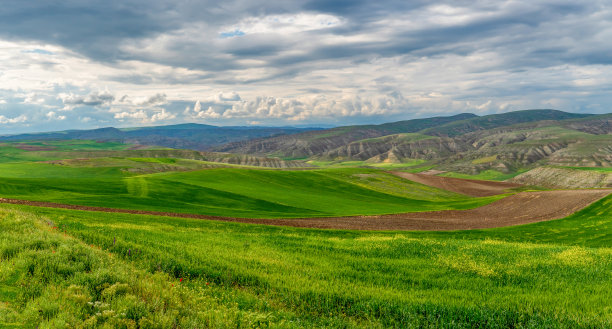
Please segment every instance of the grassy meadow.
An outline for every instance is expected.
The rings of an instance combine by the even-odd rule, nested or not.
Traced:
[[[0,204],[0,328],[611,328],[612,317],[612,196],[607,197],[564,219],[496,229],[440,232],[375,232],[290,228],[168,217],[80,211]],[[300,170],[270,170],[167,157],[153,158],[131,155],[120,145],[108,144],[106,150],[116,148],[120,155],[83,159],[77,156],[101,146],[87,141],[73,145],[58,140],[55,151],[25,150],[15,143],[0,147],[0,197],[95,206],[247,217],[311,217],[472,208],[501,197],[473,198],[413,183],[376,169],[346,166]]]
[[[259,218],[304,217],[397,213],[401,212],[473,208],[495,200],[500,197],[472,198],[414,183],[376,169],[360,168],[339,168],[308,170],[273,170],[231,167],[196,170],[213,164],[201,161],[180,159],[114,158],[97,158],[88,160],[61,161],[57,163],[27,162],[0,163],[0,193],[1,197],[80,205],[226,216]],[[143,168],[154,168],[171,171],[149,174],[140,174]]]
[[[71,327],[124,327],[161,328],[176,325],[187,328],[224,327],[455,328],[605,328],[612,325],[612,251],[609,233],[612,227],[612,196],[566,219],[500,229],[446,232],[367,232],[303,229],[150,216],[102,213],[8,205],[1,205],[0,315],[5,319],[1,326],[50,328]]]

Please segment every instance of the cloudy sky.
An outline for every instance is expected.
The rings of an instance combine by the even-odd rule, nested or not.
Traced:
[[[252,0],[201,1],[123,0],[3,0],[0,9],[0,134],[80,128],[140,126],[193,122],[221,125],[334,125],[372,123],[465,112],[486,114],[533,108],[552,108],[573,112],[612,113],[612,6],[610,1],[464,1],[348,0],[274,1]]]

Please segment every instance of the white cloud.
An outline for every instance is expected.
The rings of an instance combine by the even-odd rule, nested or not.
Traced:
[[[150,121],[153,122],[163,121],[172,119],[176,118],[176,115],[168,112],[164,109],[162,107],[161,111],[152,115]]]
[[[331,28],[343,24],[343,18],[326,14],[300,13],[296,14],[273,15],[258,17],[251,17],[244,19],[237,24],[221,29],[220,33],[221,37],[227,37],[240,36],[246,34],[268,33],[283,34],[289,34]]]
[[[134,112],[119,112],[114,114],[114,118],[120,121],[126,121],[124,120],[132,121],[136,121],[142,123],[151,123],[162,122],[167,120],[176,119],[176,114],[171,113],[162,108],[161,110],[150,113],[142,109]]]
[[[0,115],[0,124],[10,124],[23,123],[27,121],[28,120],[27,116],[23,115],[19,115],[19,116],[13,118],[9,118],[3,115]]]
[[[51,111],[47,113],[46,116],[49,120],[59,120],[59,121],[67,119],[65,115],[59,115],[55,112],[53,111]]]
[[[140,110],[136,112],[125,112],[115,113],[114,117],[115,119],[119,119],[121,121],[125,119],[137,119],[142,121],[143,122],[147,121],[149,117],[148,117],[147,113],[143,110]]]

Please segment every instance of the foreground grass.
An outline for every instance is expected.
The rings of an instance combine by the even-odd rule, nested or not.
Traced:
[[[50,250],[66,243],[68,250],[85,250],[95,264],[90,273],[114,266],[128,270],[142,268],[139,279],[130,281],[127,277],[117,281],[128,285],[135,293],[138,282],[149,275],[160,278],[159,286],[182,277],[186,295],[174,295],[178,308],[193,294],[217,301],[211,307],[232,314],[224,318],[216,318],[214,326],[236,326],[236,321],[253,324],[248,315],[265,319],[258,326],[339,327],[503,328],[605,328],[612,325],[612,250],[610,244],[612,197],[608,197],[577,214],[565,219],[510,228],[473,231],[439,232],[365,232],[301,229],[122,214],[108,214],[7,205],[2,206],[3,243],[1,255],[11,255],[20,250],[17,256],[3,256],[3,273],[8,269],[7,262],[19,259],[12,275],[2,275],[2,285],[18,278],[16,282],[55,282],[54,294],[9,299],[9,308],[15,318],[37,313],[40,303],[61,303],[70,285],[85,281],[88,272],[59,274],[54,281],[28,271],[28,261],[36,262],[55,256]],[[43,231],[60,242],[36,244],[22,240],[39,233],[41,224],[49,220],[75,238],[64,241],[58,233]],[[61,310],[35,319],[41,323],[62,323]],[[12,230],[16,216],[28,218],[20,230]],[[8,284],[21,296],[26,287]],[[47,267],[45,272],[61,273],[61,267]],[[198,292],[205,287],[212,287],[209,295]],[[88,296],[97,296],[93,284]]]
[[[272,309],[263,302],[252,300],[243,301],[244,294],[200,280],[187,281],[160,271],[150,272],[137,268],[134,263],[99,247],[86,244],[81,240],[61,232],[48,218],[13,209],[0,209],[0,328],[206,328],[236,328],[277,327],[285,328],[330,326],[337,322],[332,319],[314,319],[307,317],[300,319],[290,312]],[[249,303],[250,307],[246,308],[240,304]]]

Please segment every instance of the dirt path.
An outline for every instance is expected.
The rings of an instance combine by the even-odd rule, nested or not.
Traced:
[[[452,230],[502,227],[562,218],[571,214],[610,194],[612,190],[565,190],[561,191],[523,192],[510,196],[479,208],[467,210],[454,210],[387,215],[373,216],[359,216],[324,218],[279,219],[257,219],[224,217],[176,213],[119,209],[59,204],[55,203],[9,199],[0,198],[0,203],[4,203],[79,210],[164,216],[235,222],[313,228],[364,230]]]
[[[425,174],[410,173],[394,171],[389,171],[391,174],[422,184],[454,192],[476,197],[489,196],[506,193],[506,189],[516,188],[524,185],[513,183],[477,180],[443,177]]]

